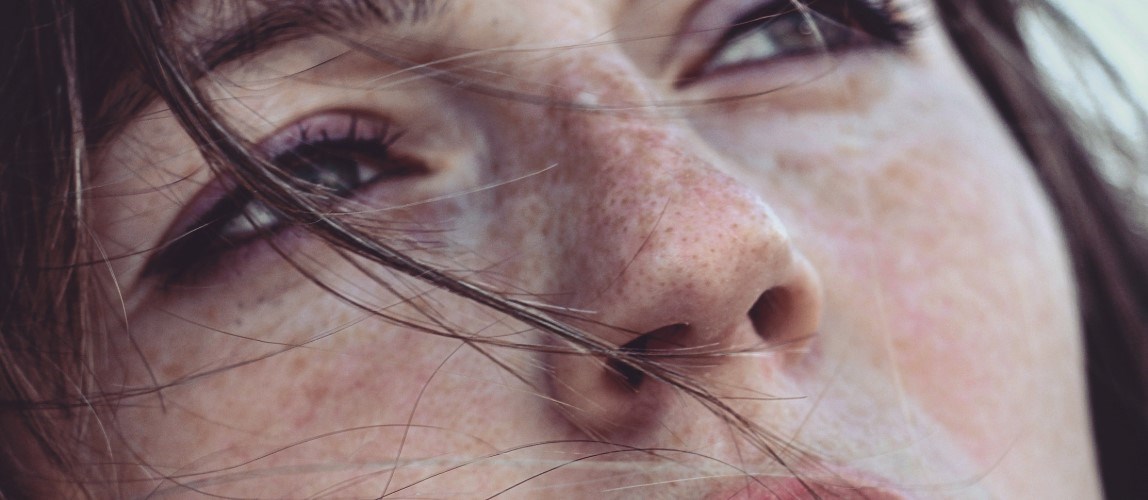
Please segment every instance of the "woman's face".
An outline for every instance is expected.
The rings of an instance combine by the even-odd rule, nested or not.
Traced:
[[[1077,310],[1061,231],[1026,161],[948,44],[929,4],[821,0],[799,9],[771,0],[371,1],[305,2],[332,11],[327,19],[269,0],[247,11],[195,1],[179,23],[181,40],[213,53],[246,22],[271,13],[263,27],[336,20],[341,30],[302,37],[288,29],[234,61],[222,56],[213,77],[202,80],[227,122],[287,170],[346,199],[335,214],[406,254],[487,290],[539,308],[607,343],[654,355],[708,390],[745,423],[653,377],[642,377],[596,356],[564,354],[571,344],[400,272],[338,252],[214,176],[173,115],[157,103],[101,150],[91,193],[97,234],[111,261],[120,327],[108,339],[97,378],[107,392],[143,393],[97,411],[102,426],[91,438],[128,494],[202,492],[231,497],[540,497],[701,498],[844,497],[1081,498],[1097,495],[1083,388]]]

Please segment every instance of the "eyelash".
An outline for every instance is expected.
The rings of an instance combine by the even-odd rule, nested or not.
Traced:
[[[712,73],[749,65],[804,56],[817,52],[831,53],[880,45],[905,47],[918,28],[889,0],[768,0],[740,15],[731,22],[699,65],[679,81],[681,87]],[[395,160],[390,147],[403,135],[390,129],[385,120],[346,113],[331,113],[302,120],[263,143],[273,164],[288,174],[301,192],[321,193],[332,199],[349,199],[358,191],[383,179],[400,177],[426,171],[413,162]],[[168,284],[191,282],[220,267],[220,261],[232,252],[284,230],[289,218],[263,203],[249,189],[237,188],[220,196],[190,224],[184,224],[146,264],[143,275],[162,275]],[[788,46],[764,57],[748,57],[727,53],[751,37],[795,34],[803,45]],[[789,32],[765,33],[775,27]],[[757,39],[758,44],[773,41]],[[742,52],[755,49],[742,46]],[[332,161],[350,164],[331,165]]]
[[[905,48],[919,29],[892,0],[769,0],[740,15],[733,20],[701,60],[680,79],[678,86],[683,87],[711,74],[740,67],[818,54],[838,53],[860,48],[883,46]],[[752,55],[754,51],[773,51],[765,55]],[[785,36],[796,37],[785,40]]]
[[[324,195],[332,199],[349,199],[357,192],[380,181],[423,172],[423,168],[413,162],[396,158],[392,152],[392,145],[403,136],[401,132],[392,130],[385,120],[351,114],[325,114],[300,121],[265,142],[263,148],[271,158],[270,162],[282,170],[299,191]],[[215,269],[224,256],[286,229],[289,218],[263,203],[249,189],[235,188],[221,195],[190,224],[183,225],[148,263],[144,275],[161,275],[168,284],[193,281]],[[220,189],[207,188],[208,192]]]

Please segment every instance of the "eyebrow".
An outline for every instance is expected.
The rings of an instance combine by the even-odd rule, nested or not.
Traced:
[[[240,18],[227,28],[209,30],[206,34],[195,37],[192,43],[208,70],[267,50],[277,45],[296,39],[325,32],[351,30],[372,26],[382,27],[420,24],[441,15],[445,3],[439,0],[277,0],[265,2],[266,8],[252,16],[241,13],[234,16]]]

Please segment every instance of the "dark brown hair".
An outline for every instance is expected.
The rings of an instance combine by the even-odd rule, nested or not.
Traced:
[[[1131,211],[1144,208],[1135,200],[1118,192],[1102,177],[1095,158],[1079,135],[1088,125],[1071,115],[1064,104],[1056,101],[1042,83],[1020,30],[1020,14],[1037,15],[1056,28],[1065,42],[1091,56],[1117,80],[1116,89],[1124,88],[1117,75],[1074,24],[1056,9],[1040,1],[937,1],[947,29],[963,57],[1034,166],[1059,215],[1068,240],[1078,286],[1085,339],[1087,373],[1093,426],[1103,483],[1108,497],[1137,498],[1148,494],[1148,476],[1143,475],[1143,464],[1148,463],[1148,269],[1147,245],[1142,231],[1132,225]],[[1142,169],[1143,157],[1118,137],[1107,136],[1113,154],[1127,162],[1124,168]]]
[[[326,202],[320,193],[308,193],[255,154],[205,104],[193,81],[209,64],[178,48],[167,28],[171,3],[158,0],[83,1],[27,0],[12,5],[0,29],[0,234],[0,424],[8,430],[0,443],[0,497],[28,496],[53,482],[83,483],[96,476],[96,454],[83,450],[88,406],[113,404],[134,394],[102,389],[88,370],[117,324],[106,313],[112,298],[95,295],[105,268],[86,227],[85,189],[89,158],[105,138],[152,97],[164,99],[215,169],[228,169],[241,184],[261,186],[257,196],[295,219],[314,221]],[[1148,462],[1148,247],[1128,216],[1132,202],[1106,182],[1080,135],[1091,127],[1075,117],[1045,88],[1019,28],[1021,14],[1045,16],[1064,36],[1064,43],[1083,48],[1102,64],[1102,57],[1072,23],[1042,1],[936,0],[947,32],[1031,161],[1056,207],[1072,253],[1083,318],[1094,429],[1105,491],[1113,497],[1148,497],[1148,480],[1137,467]],[[423,263],[337,219],[322,219],[314,231],[344,253],[364,256],[568,340],[573,351],[605,356],[629,377],[654,377],[680,388],[750,434],[764,450],[770,450],[769,432],[747,422],[670,363],[611,346],[530,305],[495,294]],[[153,90],[150,95],[125,95],[116,89],[130,78]],[[1114,142],[1111,147],[1134,168],[1134,156]]]

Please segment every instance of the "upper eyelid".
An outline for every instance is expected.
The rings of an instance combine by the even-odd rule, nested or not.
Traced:
[[[684,52],[704,52],[703,48],[711,47],[730,26],[731,22],[745,12],[763,4],[780,2],[792,3],[788,0],[700,0],[686,9],[678,26],[673,40],[662,57],[662,67],[669,69],[671,72],[680,73],[680,66],[688,66],[689,62],[684,64],[680,55]],[[670,62],[677,60],[677,65]]]
[[[746,12],[770,4],[792,4],[793,0],[702,0],[691,6],[684,16],[678,30],[679,36],[700,35],[706,35],[710,38],[716,38],[729,28],[732,22]]]
[[[267,159],[271,160],[306,142],[308,130],[321,130],[324,121],[347,121],[340,128],[346,127],[348,135],[354,130],[355,136],[350,138],[365,138],[370,137],[387,138],[388,142],[393,142],[389,136],[403,134],[394,125],[394,120],[379,113],[338,107],[310,112],[286,121],[287,125],[275,129],[255,142],[257,151]]]
[[[692,5],[685,13],[676,31],[675,39],[665,57],[672,57],[676,47],[691,37],[700,37],[709,41],[719,39],[730,28],[734,26],[734,22],[748,12],[774,3],[779,9],[788,5],[795,9],[799,9],[800,0],[702,0]],[[879,5],[873,5],[874,8],[903,12],[906,7],[900,4],[904,2],[890,0]],[[915,24],[912,20],[899,20],[910,25]]]

